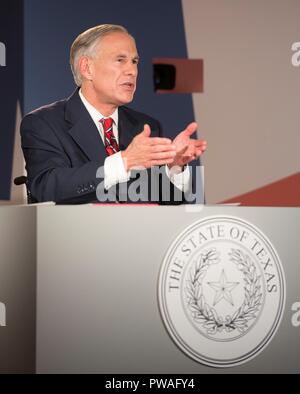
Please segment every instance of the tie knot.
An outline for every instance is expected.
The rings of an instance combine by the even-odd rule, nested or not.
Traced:
[[[112,118],[108,118],[104,119],[103,117],[100,122],[102,123],[104,130],[105,131],[109,131],[112,127],[113,123],[113,119]]]

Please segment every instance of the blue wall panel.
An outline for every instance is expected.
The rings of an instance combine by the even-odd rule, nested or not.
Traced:
[[[94,0],[87,0],[83,2],[71,0],[25,0],[25,113],[35,108],[53,101],[69,96],[75,88],[69,68],[69,49],[76,36],[87,28],[104,23],[123,24],[136,39],[141,59],[139,83],[135,100],[131,106],[137,110],[148,113],[162,122],[166,135],[172,136],[194,118],[192,100],[191,95],[156,95],[153,90],[152,57],[187,57],[187,52],[182,11],[181,0],[112,0],[108,1]]]

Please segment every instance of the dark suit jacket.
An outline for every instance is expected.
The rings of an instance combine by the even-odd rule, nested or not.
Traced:
[[[103,166],[107,155],[103,143],[96,126],[82,102],[77,91],[69,98],[41,108],[27,115],[23,120],[21,126],[22,147],[26,163],[26,168],[28,176],[28,187],[34,200],[38,202],[53,201],[57,203],[69,204],[97,202],[96,190],[101,180],[96,178],[96,174],[99,167]],[[146,115],[125,107],[119,107],[119,143],[121,151],[126,149],[134,137],[142,131],[145,124],[149,124],[152,131],[152,136],[161,136],[161,128],[159,122]],[[174,191],[178,194],[178,190],[171,185],[171,197],[170,204],[174,203]],[[161,177],[159,184],[154,186],[161,188],[162,182],[170,182],[166,177]],[[142,202],[150,202],[151,195]],[[160,197],[158,202],[162,203],[160,190]]]

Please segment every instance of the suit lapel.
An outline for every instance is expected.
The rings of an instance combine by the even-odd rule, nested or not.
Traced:
[[[93,120],[84,106],[80,98],[77,89],[74,94],[69,98],[66,105],[65,118],[72,126],[68,131],[69,134],[81,149],[91,161],[99,161],[107,156],[104,145],[98,130]]]
[[[118,127],[119,135],[119,141],[120,149],[123,150],[127,148],[128,146],[132,141],[135,136],[142,132],[142,128],[140,131],[139,129],[141,128],[139,122],[129,114],[129,110],[128,109],[124,107],[120,107],[119,110],[119,123]]]
[[[71,128],[68,131],[69,134],[81,149],[91,161],[98,161],[107,157],[106,151],[98,130],[93,120],[86,109],[79,96],[78,88],[71,97],[67,101],[65,115],[65,119],[71,124]],[[131,116],[129,108],[124,107],[119,107],[119,122],[118,126],[119,138],[119,145],[121,150],[126,149],[136,135],[142,132],[143,126],[137,121],[135,117]]]

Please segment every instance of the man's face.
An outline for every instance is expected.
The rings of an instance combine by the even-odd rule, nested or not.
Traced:
[[[124,33],[115,32],[104,37],[99,44],[96,57],[92,62],[93,88],[99,101],[103,104],[117,106],[124,105],[130,103],[133,99],[136,88],[137,77],[138,73],[138,62],[139,58],[134,40],[128,35]]]

